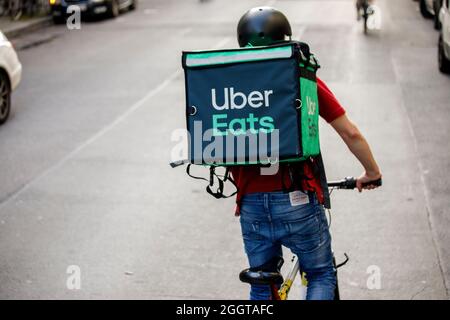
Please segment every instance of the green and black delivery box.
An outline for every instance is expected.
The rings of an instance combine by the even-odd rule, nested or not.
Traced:
[[[306,44],[298,42],[285,42],[278,45],[235,49],[182,52],[182,62],[185,73],[186,105],[187,128],[189,133],[189,163],[196,164],[226,166],[230,165],[265,164],[275,162],[300,161],[320,153],[318,125],[319,109],[317,92],[316,73],[319,65]]]

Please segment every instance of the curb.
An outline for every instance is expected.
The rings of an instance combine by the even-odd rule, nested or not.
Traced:
[[[21,26],[15,26],[8,28],[2,30],[2,31],[5,35],[8,38],[12,38],[17,37],[26,33],[37,30],[50,25],[52,24],[52,17],[50,16],[45,16],[47,17],[38,18],[33,21],[28,23]]]

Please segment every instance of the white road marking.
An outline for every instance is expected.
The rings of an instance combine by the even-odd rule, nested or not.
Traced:
[[[179,37],[183,37],[188,34],[188,33],[192,31],[192,28],[186,28],[182,30],[181,31],[177,36]]]
[[[0,211],[7,205],[26,191],[33,185],[50,174],[51,173],[59,168],[84,149],[106,134],[132,114],[138,110],[156,95],[166,88],[172,82],[183,73],[180,68],[167,77],[165,80],[156,87],[150,91],[143,97],[135,103],[128,109],[109,124],[98,131],[98,132],[82,143],[72,151],[60,160],[54,165],[50,167],[24,185],[23,186],[0,203]],[[223,39],[214,46],[214,48],[218,49],[224,46],[230,39],[229,37]]]
[[[217,50],[218,49],[222,48],[229,42],[231,38],[229,37],[225,37],[227,38],[224,38],[213,47],[213,49]]]

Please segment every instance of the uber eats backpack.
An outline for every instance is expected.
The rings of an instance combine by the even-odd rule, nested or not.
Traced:
[[[228,179],[233,182],[228,171],[229,167],[235,165],[268,165],[275,162],[298,162],[320,154],[318,121],[319,115],[319,107],[317,91],[316,72],[320,66],[305,43],[290,41],[271,46],[205,51],[188,51],[182,53],[182,63],[185,73],[186,107],[186,121],[188,133],[188,160],[170,164],[174,167],[188,162],[187,172],[190,176],[190,164],[210,165],[210,177],[207,191],[217,198],[223,197],[223,182]],[[216,166],[225,166],[227,170],[222,178],[215,173]],[[216,192],[211,189],[215,176],[220,183]]]

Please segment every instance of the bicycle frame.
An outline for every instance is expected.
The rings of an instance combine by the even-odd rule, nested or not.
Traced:
[[[300,271],[299,262],[298,257],[297,259],[294,255],[295,262],[292,267],[288,275],[275,296],[276,298],[277,294],[279,299],[274,299],[277,300],[287,300],[288,296],[288,295],[296,277],[300,272],[301,276],[301,284],[306,288],[308,283],[307,282],[306,275],[305,273]]]
[[[301,271],[299,265],[299,260],[294,255],[295,262],[292,267],[289,273],[282,284],[279,290],[273,283],[271,286],[273,300],[287,300],[289,292],[293,284],[297,274],[301,273],[301,283],[306,289],[308,284],[306,277],[306,273]],[[337,269],[346,264],[349,260],[348,254],[344,253],[345,259],[342,263],[336,264],[335,258],[333,253],[333,263],[335,270],[337,280]],[[335,296],[335,300],[340,300],[339,288],[337,284],[336,285]]]

